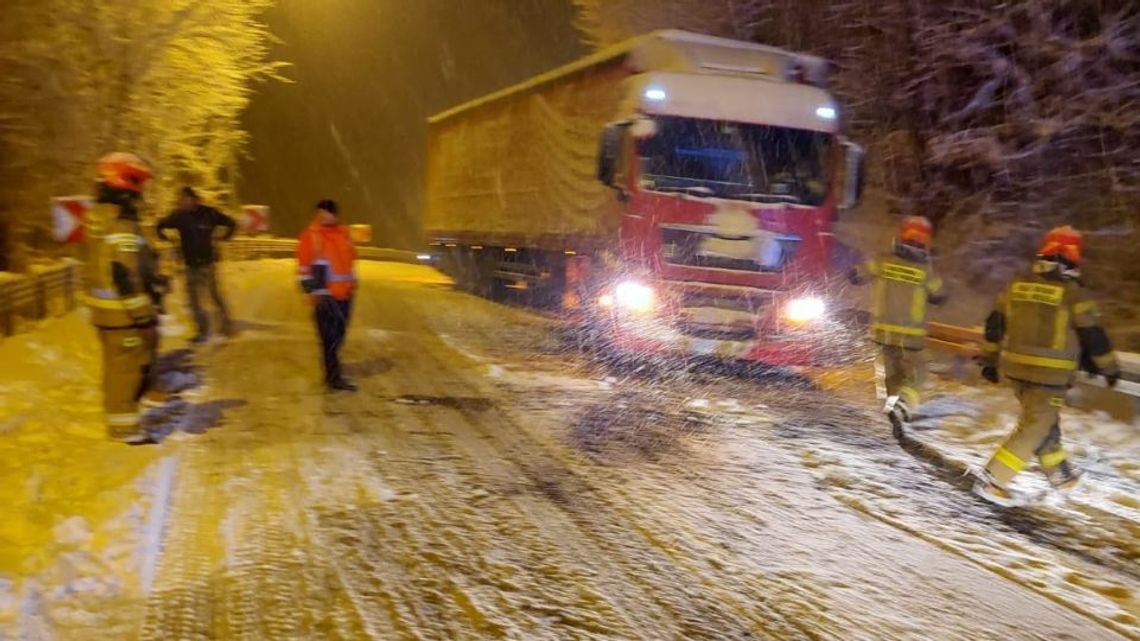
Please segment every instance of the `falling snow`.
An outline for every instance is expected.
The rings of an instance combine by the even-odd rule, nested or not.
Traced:
[[[132,448],[104,443],[99,436],[94,339],[76,314],[0,344],[4,363],[22,362],[20,378],[5,374],[4,417],[4,499],[20,518],[5,520],[0,585],[0,638],[531,639],[1036,639],[1026,622],[1056,638],[1107,639],[1140,636],[1136,426],[1073,410],[1065,415],[1074,451],[1094,479],[1080,494],[1014,511],[992,509],[960,488],[953,461],[976,464],[1011,423],[1015,408],[1006,390],[969,387],[944,378],[906,448],[896,443],[876,412],[866,363],[829,371],[741,376],[708,367],[609,367],[570,347],[574,337],[555,321],[450,291],[446,280],[427,268],[368,262],[345,358],[362,391],[353,397],[320,393],[316,348],[305,300],[294,292],[288,260],[232,264],[226,279],[244,331],[232,341],[210,343],[178,366],[197,377],[161,446]],[[169,331],[165,347],[177,353],[186,337]],[[937,467],[921,454],[932,450],[950,462]],[[48,409],[38,398],[71,399]]]

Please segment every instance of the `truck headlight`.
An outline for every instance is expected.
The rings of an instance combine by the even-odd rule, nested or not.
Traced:
[[[636,312],[647,312],[652,310],[655,304],[655,295],[652,288],[643,284],[633,281],[623,281],[615,287],[613,295],[613,304],[620,309]]]
[[[807,297],[800,297],[789,300],[784,307],[784,315],[787,320],[796,323],[809,323],[823,318],[826,313],[826,304],[821,298],[809,296]]]

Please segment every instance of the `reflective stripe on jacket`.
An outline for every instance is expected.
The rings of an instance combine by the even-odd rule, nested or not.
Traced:
[[[348,227],[344,225],[323,225],[315,221],[300,236],[297,250],[298,270],[298,280],[306,280],[312,278],[319,271],[324,271],[324,286],[311,292],[315,295],[324,295],[343,300],[350,298],[355,290],[356,276],[355,269],[356,251],[350,237]]]
[[[156,320],[156,311],[145,285],[156,269],[156,259],[153,248],[142,235],[138,221],[118,219],[119,207],[113,204],[101,203],[92,208],[88,215],[84,302],[91,312],[91,323],[97,327],[111,329],[152,325]]]
[[[1096,371],[1110,373],[1117,371],[1116,360],[1101,326],[1096,305],[1075,281],[1052,279],[1036,274],[1030,274],[1011,283],[999,296],[994,309],[986,323],[986,339],[982,347],[982,358],[988,364],[997,365],[1000,354],[1001,367],[1008,378],[1045,385],[1065,386],[1071,383],[1084,355]]]
[[[941,295],[943,284],[928,263],[920,263],[907,260],[893,253],[889,253],[866,263],[862,270],[873,279],[871,339],[876,343],[903,347],[909,349],[924,349],[927,330],[926,313],[928,301],[937,299]]]

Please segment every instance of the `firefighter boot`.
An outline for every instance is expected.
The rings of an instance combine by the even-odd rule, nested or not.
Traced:
[[[892,435],[897,439],[903,439],[905,427],[909,424],[911,417],[909,407],[905,399],[898,395],[891,395],[887,400],[883,410],[889,421],[892,427]]]
[[[1046,472],[1052,488],[1063,494],[1067,494],[1082,487],[1085,479],[1085,475],[1084,471],[1074,466],[1070,463],[1066,462],[1060,466],[1063,471],[1058,473]]]
[[[172,397],[169,393],[153,389],[144,392],[139,402],[142,407],[146,409],[151,409],[160,408],[166,405]]]
[[[1061,433],[1059,425],[1055,424],[1051,429],[1048,436],[1035,452],[1043,470],[1051,486],[1056,490],[1062,493],[1067,493],[1078,488],[1083,484],[1084,472],[1071,461],[1061,442]]]
[[[1018,505],[1021,501],[1012,493],[1006,488],[999,484],[997,480],[987,472],[982,471],[978,476],[973,487],[974,494],[994,504],[1005,507],[1010,507]]]

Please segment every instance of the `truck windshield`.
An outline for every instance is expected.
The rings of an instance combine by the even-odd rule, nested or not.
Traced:
[[[826,133],[772,126],[674,117],[659,117],[656,122],[656,135],[638,142],[642,186],[646,190],[686,193],[697,196],[710,196],[766,202],[786,202],[818,206],[827,197],[826,155],[832,137]]]

